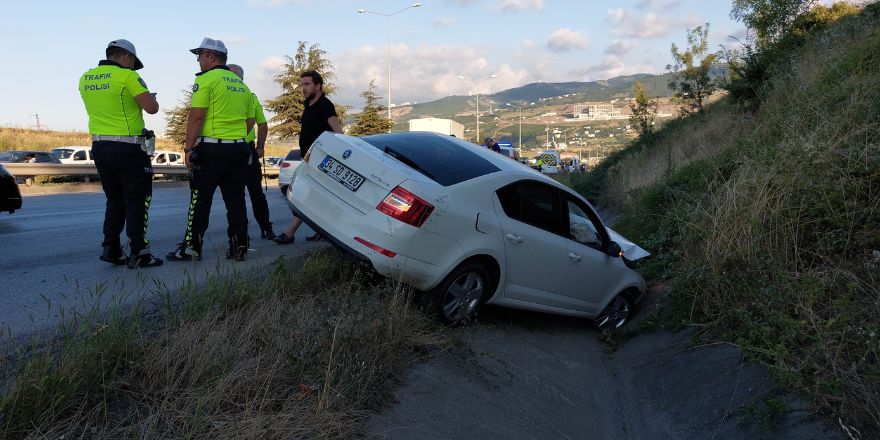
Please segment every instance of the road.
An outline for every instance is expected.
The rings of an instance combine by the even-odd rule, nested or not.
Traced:
[[[175,287],[190,277],[200,280],[215,269],[252,270],[265,267],[282,255],[295,257],[318,245],[304,244],[303,238],[313,233],[308,227],[301,228],[297,235],[297,243],[283,246],[261,239],[248,200],[249,232],[253,239],[246,263],[235,263],[224,259],[227,245],[225,209],[218,190],[215,195],[206,241],[205,258],[200,262],[167,262],[161,267],[136,270],[110,265],[99,260],[105,198],[99,187],[93,186],[98,191],[42,195],[25,195],[22,209],[11,215],[0,213],[0,327],[4,334],[24,335],[53,329],[61,316],[60,310],[86,309],[100,302],[121,301],[129,304],[154,293],[157,280],[169,287]],[[179,183],[170,187],[155,185],[150,212],[148,236],[153,254],[162,256],[173,249],[184,233],[189,196],[188,187]],[[291,220],[291,214],[276,184],[270,183],[267,194],[270,208],[270,216],[278,232]]]

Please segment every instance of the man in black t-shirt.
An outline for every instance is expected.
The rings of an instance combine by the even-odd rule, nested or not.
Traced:
[[[323,93],[323,79],[318,72],[311,70],[302,73],[300,85],[305,96],[304,109],[301,119],[301,127],[299,139],[300,154],[304,162],[308,162],[311,154],[311,145],[324,131],[330,131],[338,133],[343,133],[334,105]],[[274,240],[280,244],[288,244],[294,242],[294,234],[302,223],[301,219],[295,216],[293,222]],[[317,240],[322,237],[317,233],[305,240],[309,241]]]

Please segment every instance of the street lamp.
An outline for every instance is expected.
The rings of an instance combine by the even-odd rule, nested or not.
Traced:
[[[357,12],[361,14],[372,14],[386,17],[387,25],[387,68],[388,80],[387,88],[388,118],[390,122],[392,120],[391,107],[391,69],[390,46],[391,39],[390,38],[391,33],[390,30],[390,21],[391,17],[412,8],[416,8],[422,5],[418,2],[392,13],[385,13],[372,11],[364,9],[358,9]]]
[[[479,146],[481,141],[480,138],[480,122],[479,115],[480,117],[479,104],[479,89],[477,89],[476,96],[476,142]],[[493,74],[485,79],[492,79],[497,78],[497,74]],[[458,79],[464,80],[469,79],[459,74]]]
[[[522,152],[522,111],[523,107],[517,106],[510,103],[505,104],[509,106],[516,108],[519,112],[519,134],[518,153],[521,158]]]

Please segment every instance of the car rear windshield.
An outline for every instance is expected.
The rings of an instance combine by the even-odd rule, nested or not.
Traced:
[[[291,150],[284,159],[284,160],[291,161],[297,161],[301,160],[300,152],[297,150]]]
[[[408,133],[406,134],[386,134],[367,136],[362,139],[443,186],[451,186],[484,175],[499,171],[497,167],[470,150],[468,143],[454,138],[428,133]]]
[[[59,159],[66,159],[70,157],[74,152],[74,150],[70,149],[54,149],[51,154],[55,157]]]

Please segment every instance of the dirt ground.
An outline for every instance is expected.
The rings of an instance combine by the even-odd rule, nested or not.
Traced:
[[[388,407],[368,421],[366,439],[720,439],[842,439],[842,435],[814,417],[808,405],[782,390],[762,367],[744,361],[738,348],[728,344],[694,343],[694,331],[672,332],[664,331],[642,334],[611,345],[584,320],[490,307],[482,310],[477,323],[455,330],[456,345],[409,369]]]

